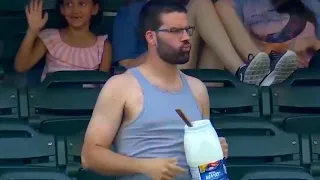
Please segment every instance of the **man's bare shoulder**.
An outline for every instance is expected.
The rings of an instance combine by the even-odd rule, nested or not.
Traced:
[[[190,76],[186,75],[187,78],[186,78],[189,85],[192,91],[195,92],[199,93],[200,92],[205,92],[206,94],[207,90],[207,89],[205,85],[202,81],[197,78]]]
[[[133,75],[130,72],[126,71],[125,73],[117,75],[112,76],[105,84],[102,90],[102,92],[110,92],[110,91],[117,94],[120,93],[124,93],[128,91],[130,89],[136,86],[137,82]]]

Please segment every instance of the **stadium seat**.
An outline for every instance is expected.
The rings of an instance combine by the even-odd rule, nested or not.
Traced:
[[[0,80],[3,80],[4,75],[4,71],[2,66],[0,66]]]
[[[2,118],[9,118],[18,119],[19,115],[19,102],[18,91],[16,88],[10,87],[4,85],[0,85],[0,122]]]
[[[81,87],[86,84],[99,85],[103,85],[111,76],[111,74],[106,72],[98,71],[61,71],[57,72],[48,74],[42,83],[42,85],[48,88],[57,87]]]
[[[0,169],[0,180],[72,180],[68,176],[61,172],[43,167],[5,167]]]
[[[299,172],[299,177],[304,177],[301,179],[310,179],[310,175],[304,167],[300,166],[300,156],[299,152],[300,146],[298,135],[293,133],[289,133],[276,126],[266,117],[261,117],[260,108],[260,95],[258,86],[245,84],[236,79],[234,76],[226,71],[204,69],[206,70],[182,70],[186,74],[196,77],[205,83],[218,82],[224,83],[224,87],[207,87],[210,99],[211,119],[212,123],[217,131],[219,136],[226,137],[229,145],[229,156],[226,161],[230,179],[241,179],[245,180],[258,179],[268,180],[277,179],[289,179],[295,176],[295,173]],[[280,169],[282,173],[278,173]]]
[[[28,119],[30,124],[44,134],[50,134],[55,136],[57,143],[57,153],[58,165],[66,167],[66,173],[72,177],[83,178],[77,173],[80,173],[81,168],[81,152],[83,141],[85,131],[91,117],[92,112],[101,88],[84,88],[77,86],[68,86],[71,85],[82,85],[87,83],[100,85],[105,83],[111,75],[107,73],[96,71],[67,71],[65,72],[58,72],[50,74],[47,77],[43,82],[41,86],[30,88],[28,90],[29,103],[28,101],[30,115]],[[85,171],[81,171],[83,175],[90,172]]]
[[[234,75],[226,71],[221,70],[199,69],[190,69],[186,70],[181,70],[186,74],[195,77],[199,79],[205,83],[224,83],[224,87],[221,88],[219,87],[214,88],[209,86],[208,91],[210,100],[211,116],[216,117],[222,115],[224,116],[229,115],[236,114],[240,116],[253,116],[258,117],[260,116],[259,109],[259,91],[258,87],[253,85],[245,84],[236,79]]]
[[[13,121],[10,119],[2,119],[0,122],[0,160],[0,172],[2,167],[11,166],[37,166],[56,167],[55,158],[55,146],[56,142],[53,136],[41,134],[29,126],[26,122],[20,121]]]
[[[268,107],[268,103],[263,103],[263,107],[265,116],[269,114],[272,121],[273,122],[283,128],[285,131],[295,133],[299,135],[299,140],[301,143],[301,152],[302,157],[301,160],[303,165],[312,167],[311,168],[312,175],[320,177],[320,170],[319,166],[320,154],[320,149],[318,146],[320,128],[320,97],[319,93],[320,89],[320,74],[318,69],[298,69],[295,73],[290,76],[287,80],[280,84],[274,85],[270,87],[269,92],[266,89],[262,98],[263,102],[270,102]]]
[[[277,166],[272,167],[257,166],[256,168],[255,166],[255,171],[253,172],[248,173],[239,180],[315,180],[307,171],[301,168],[291,167],[290,166],[286,167],[285,166],[281,167],[277,167]]]
[[[306,169],[303,168],[300,164],[300,142],[297,134],[292,133],[288,133],[279,128],[266,119],[254,117],[234,116],[228,116],[226,117],[218,117],[212,119],[214,127],[215,127],[219,135],[227,139],[229,146],[229,156],[227,160],[227,166],[230,177],[230,179],[240,179],[248,176],[254,172],[266,172],[270,176],[253,177],[247,179],[261,179],[265,180],[278,179],[273,177],[279,175],[278,169],[284,170],[278,178],[281,179],[290,179],[296,170],[301,173],[299,177],[308,177],[309,175]]]
[[[81,152],[82,141],[83,137],[78,136],[80,142],[77,145],[75,142],[71,143],[67,143],[66,139],[70,136],[76,135],[80,132],[83,132],[86,128],[91,116],[95,103],[101,89],[93,88],[48,88],[44,86],[34,88],[30,88],[28,92],[29,100],[29,124],[41,132],[45,134],[51,134],[55,136],[57,143],[57,154],[58,164],[61,166],[65,166],[67,174],[72,176],[76,175],[81,167],[80,160],[80,156],[73,155],[73,152]]]
[[[115,12],[117,12],[120,8],[122,6],[126,3],[126,0],[102,0],[102,3],[104,11]]]

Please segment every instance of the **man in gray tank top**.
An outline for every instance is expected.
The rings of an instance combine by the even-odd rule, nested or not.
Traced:
[[[82,153],[82,163],[84,168],[92,170],[105,175],[118,176],[119,180],[191,180],[183,146],[184,123],[176,113],[174,109],[181,109],[193,121],[210,117],[209,110],[209,100],[206,87],[200,80],[186,75],[177,69],[177,65],[187,63],[189,59],[190,47],[190,38],[195,27],[189,27],[186,8],[178,3],[171,2],[167,0],[151,0],[141,9],[140,20],[141,32],[147,43],[148,47],[145,63],[136,68],[130,69],[123,74],[112,77],[105,85],[101,91],[89,125],[87,130]],[[221,144],[226,157],[228,149],[225,139],[221,138]],[[115,153],[110,150],[111,144],[115,145]]]

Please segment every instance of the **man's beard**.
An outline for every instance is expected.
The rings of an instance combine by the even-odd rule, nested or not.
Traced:
[[[159,56],[161,59],[169,64],[175,65],[184,64],[188,62],[189,60],[190,49],[189,51],[185,51],[184,52],[183,47],[191,44],[187,41],[185,41],[183,46],[178,49],[173,48],[172,46],[162,40],[158,36],[157,52]]]

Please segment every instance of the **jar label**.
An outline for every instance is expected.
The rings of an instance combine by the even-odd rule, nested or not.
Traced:
[[[192,178],[192,180],[228,180],[226,168],[224,164],[223,160],[219,160],[219,161],[198,166],[199,167],[191,167],[190,170]]]

